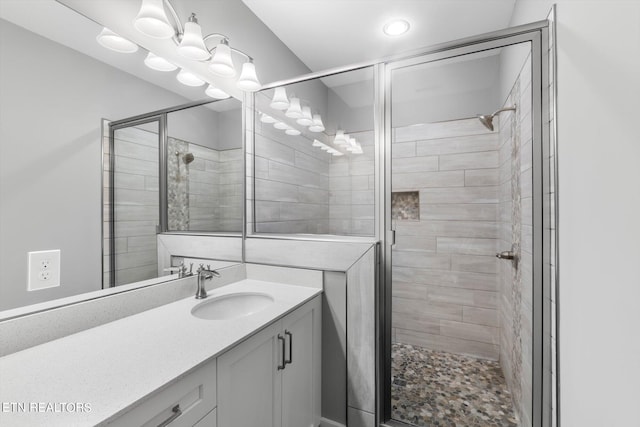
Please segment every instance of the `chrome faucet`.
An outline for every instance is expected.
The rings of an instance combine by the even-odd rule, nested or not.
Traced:
[[[201,264],[197,271],[197,289],[195,297],[197,299],[203,299],[208,297],[204,284],[206,280],[210,280],[214,277],[220,277],[220,273],[215,270],[211,270],[209,265],[208,269]]]

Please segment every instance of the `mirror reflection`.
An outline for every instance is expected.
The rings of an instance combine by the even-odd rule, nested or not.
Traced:
[[[153,267],[159,256],[153,251],[163,208],[159,191],[162,187],[158,123],[149,123],[119,129],[115,135],[120,141],[116,155],[122,155],[113,173],[123,204],[110,215],[110,199],[102,194],[110,178],[109,158],[103,155],[103,143],[108,141],[109,123],[203,99],[203,89],[183,85],[176,78],[176,72],[160,72],[143,65],[148,52],[141,48],[132,53],[119,53],[104,48],[95,39],[104,27],[55,1],[29,2],[4,2],[0,11],[0,198],[0,311],[99,290],[109,286],[112,260],[108,251],[103,252],[104,240],[117,233],[132,233],[135,227],[146,232],[126,241],[127,248],[140,252],[140,257],[119,256],[119,265],[131,272],[118,278],[118,285],[168,273]],[[210,186],[215,188],[221,181],[233,186],[237,180],[224,174],[236,172],[237,166],[222,166],[220,158],[233,155],[228,152],[241,146],[221,145],[218,131],[206,142],[179,133],[179,122],[187,123],[186,128],[204,133],[214,121],[219,126],[236,126],[237,142],[241,135],[241,121],[230,112],[238,106],[214,107],[204,105],[198,108],[209,115],[183,112],[183,119],[168,116],[169,135],[185,143],[185,155],[191,153],[195,159],[189,163],[182,161],[180,175],[191,188],[203,187],[208,167],[221,167]],[[242,228],[217,210],[207,218],[203,210],[213,203],[195,192],[189,195],[189,222],[175,222],[174,230],[182,232],[233,232]],[[59,251],[53,274],[59,281],[38,280],[37,262],[40,251]],[[218,199],[214,208],[240,209],[237,201]],[[108,223],[112,218],[129,219],[132,223],[121,223],[111,231]],[[113,238],[113,253],[122,253],[124,242]],[[147,164],[132,165],[131,159],[139,154]],[[182,210],[176,198],[173,204],[176,212]],[[207,156],[218,159],[206,163]]]
[[[252,225],[255,233],[296,234],[320,234],[350,236],[374,236],[375,193],[374,94],[373,69],[369,67],[361,69],[266,90],[256,93],[254,125],[254,208],[255,221]]]

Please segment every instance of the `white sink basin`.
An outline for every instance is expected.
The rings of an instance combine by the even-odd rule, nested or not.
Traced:
[[[207,300],[195,306],[191,311],[192,315],[201,319],[214,320],[220,320],[233,319],[248,316],[256,313],[264,309],[275,301],[269,294],[243,292],[230,294],[217,297]]]

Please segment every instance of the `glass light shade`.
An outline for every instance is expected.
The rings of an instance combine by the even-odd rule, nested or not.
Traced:
[[[260,121],[263,123],[275,123],[278,121],[274,118],[264,113],[261,113]]]
[[[321,142],[316,139],[315,138],[312,144],[312,146],[317,147],[319,147],[323,145]]]
[[[210,54],[206,48],[203,39],[200,25],[194,21],[189,21],[185,24],[183,37],[177,49],[180,54],[186,58],[198,61],[204,61],[210,58]]]
[[[272,100],[270,104],[270,107],[277,110],[286,110],[289,106],[289,101],[286,94],[286,89],[283,87],[276,87]]]
[[[237,74],[232,60],[230,47],[224,43],[219,43],[214,52],[214,54],[209,65],[210,70],[217,75],[224,77],[233,77]]]
[[[298,130],[293,128],[289,128],[285,130],[285,132],[287,135],[296,136],[301,134],[302,133]]]
[[[358,145],[356,139],[353,137],[349,137],[348,140],[349,145],[353,148],[355,149]]]
[[[176,77],[179,82],[185,85],[195,87],[201,86],[205,84],[205,81],[194,75],[194,74],[183,69],[182,68]]]
[[[164,9],[163,0],[143,0],[141,7],[135,19],[134,26],[140,32],[150,37],[162,39],[167,39],[172,37],[175,35],[175,31],[173,27],[170,23],[167,17]]]
[[[345,154],[339,151],[335,150],[334,151],[333,153],[332,151],[332,155],[337,156],[342,156]]]
[[[212,98],[217,99],[226,99],[230,97],[230,95],[225,92],[221,89],[215,86],[210,84],[205,91],[206,95],[207,95]]]
[[[277,122],[273,124],[274,128],[281,130],[285,130],[289,128],[289,127],[286,123],[282,122]]]
[[[166,72],[173,71],[179,68],[162,57],[158,56],[151,52],[149,52],[144,61],[145,65],[150,68],[154,70]]]
[[[288,117],[296,119],[302,117],[302,111],[300,103],[300,101],[298,98],[292,97],[290,101],[290,105],[285,114]]]
[[[105,27],[96,38],[97,42],[102,46],[108,49],[121,53],[133,53],[138,50],[138,46],[134,43],[120,36],[114,32]]]
[[[251,61],[243,63],[241,74],[236,84],[239,89],[246,91],[254,92],[260,89],[261,85],[258,79],[255,68],[255,64]]]
[[[348,144],[348,141],[346,136],[345,135],[343,130],[337,130],[334,140],[334,144],[340,146]]]
[[[323,123],[319,114],[314,114],[313,117],[313,122],[309,129],[312,132],[323,132],[325,129]]]
[[[304,126],[311,126],[313,123],[313,116],[312,118],[310,107],[306,106],[302,107],[302,116],[296,120],[297,123]]]

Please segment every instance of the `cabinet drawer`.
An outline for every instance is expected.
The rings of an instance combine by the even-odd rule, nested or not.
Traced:
[[[129,427],[133,426],[156,427],[171,419],[171,423],[166,424],[172,427],[193,426],[216,407],[216,361],[214,360],[195,370],[159,391],[151,395],[129,411],[107,424],[111,426]],[[216,425],[208,423],[202,425]]]
[[[217,425],[217,420],[216,409],[214,409],[214,410],[210,412],[196,424],[192,427],[216,427]]]

